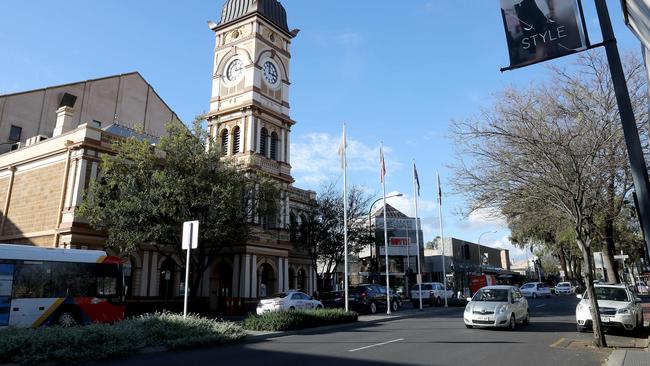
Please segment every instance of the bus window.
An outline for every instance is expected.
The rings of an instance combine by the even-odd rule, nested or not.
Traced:
[[[45,262],[39,262],[25,261],[16,263],[13,287],[13,299],[26,298],[47,298],[52,297],[51,276],[51,268],[49,263]]]
[[[9,323],[9,319],[11,303],[11,299],[12,287],[14,271],[14,264],[0,264],[0,326],[7,326]]]

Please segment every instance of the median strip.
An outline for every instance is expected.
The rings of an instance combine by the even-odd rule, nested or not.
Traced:
[[[397,339],[385,342],[375,344],[350,350],[348,351],[350,352],[354,352],[370,348],[381,346],[388,344],[397,342],[405,340],[403,339],[405,338],[400,338],[398,339]]]

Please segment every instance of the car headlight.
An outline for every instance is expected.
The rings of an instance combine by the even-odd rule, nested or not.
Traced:
[[[632,311],[628,308],[622,308],[617,310],[617,314],[630,314],[631,312]]]
[[[576,310],[579,311],[583,311],[585,308],[585,306],[581,301],[577,306]]]
[[[472,307],[470,303],[468,303],[465,308],[465,312],[471,313],[470,312],[472,311]]]
[[[502,305],[497,309],[496,313],[499,314],[501,314],[505,313],[507,309],[507,305]]]

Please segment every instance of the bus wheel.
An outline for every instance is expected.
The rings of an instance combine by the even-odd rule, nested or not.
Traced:
[[[79,319],[75,311],[74,311],[70,309],[65,309],[60,312],[56,318],[57,324],[64,327],[71,327],[79,325],[80,323]]]

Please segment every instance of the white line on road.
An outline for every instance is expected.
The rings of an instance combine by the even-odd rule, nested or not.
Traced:
[[[545,306],[547,304],[539,304],[541,305],[537,305],[536,308],[540,308]]]
[[[400,338],[398,339],[397,339],[385,342],[375,344],[363,347],[350,350],[349,351],[349,352],[353,352],[370,348],[384,345],[401,341],[405,340],[403,339],[405,338]]]

